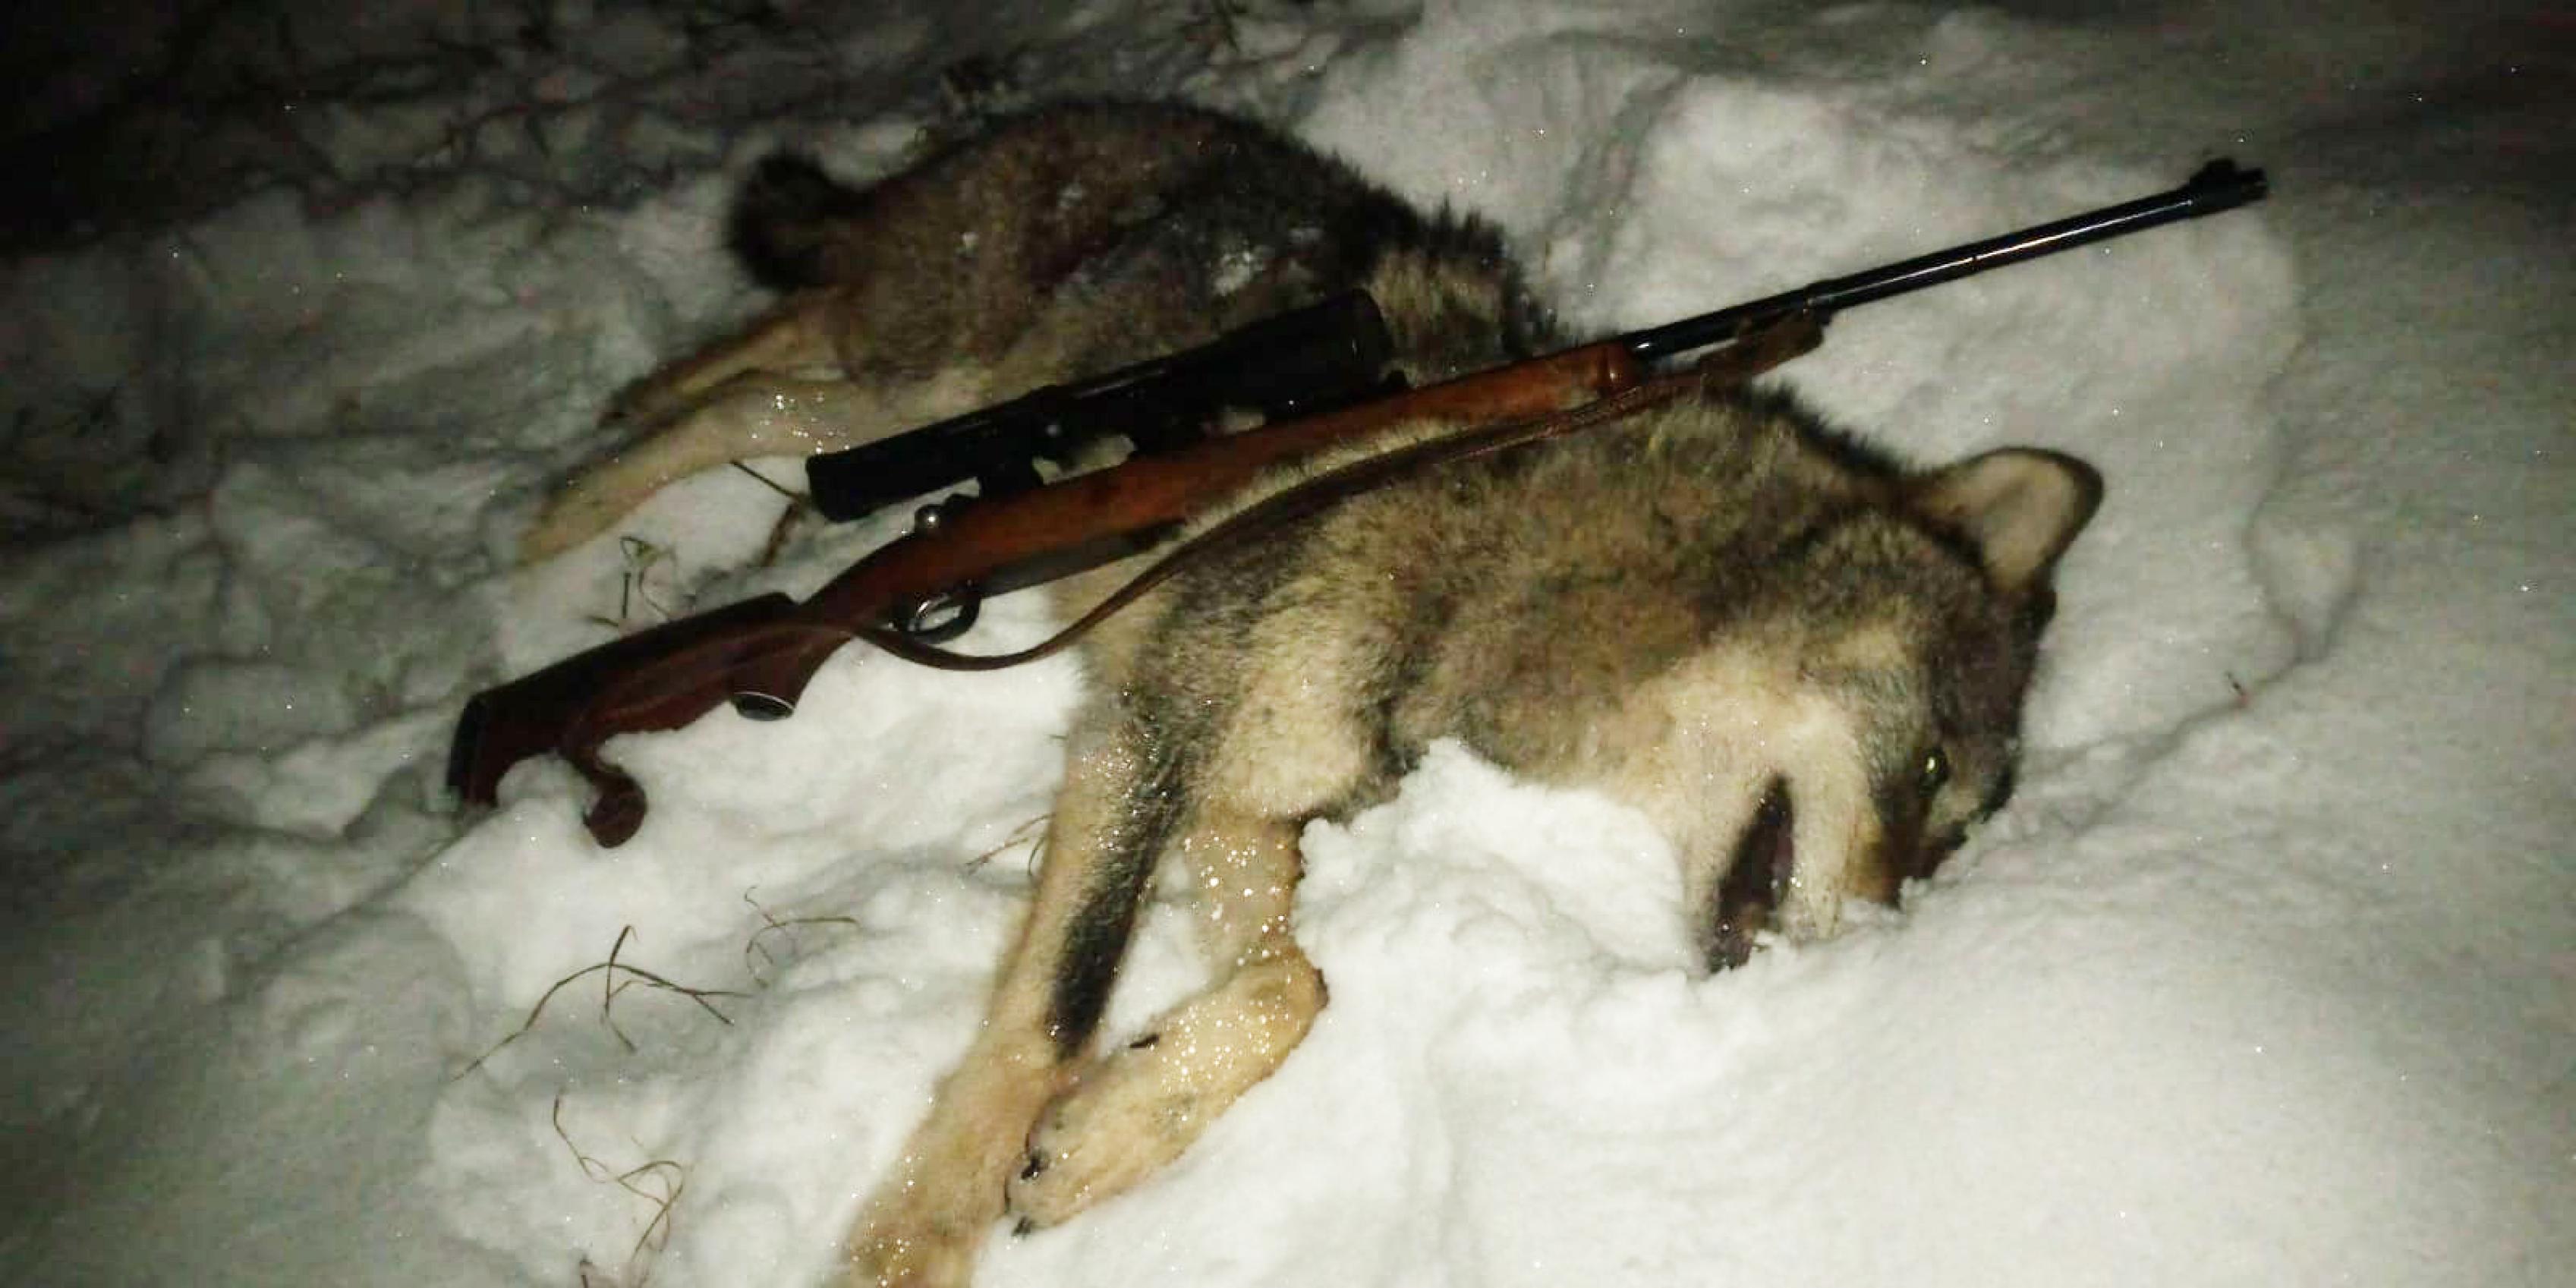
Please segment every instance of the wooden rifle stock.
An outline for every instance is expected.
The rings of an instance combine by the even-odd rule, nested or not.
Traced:
[[[1492,421],[1544,415],[1618,392],[1641,379],[1641,365],[1622,343],[1607,340],[1334,411],[1204,441],[1000,499],[968,505],[871,553],[800,603],[774,593],[621,638],[472,698],[451,750],[448,783],[467,804],[492,805],[500,779],[517,761],[550,751],[565,757],[600,793],[583,821],[602,846],[621,845],[640,826],[647,806],[641,786],[599,755],[602,742],[619,733],[680,729],[725,702],[758,719],[789,715],[823,660],[858,633],[937,597],[1005,578],[1014,569],[1074,550],[1105,551],[1107,559],[1144,549],[1218,497],[1243,487],[1265,470],[1406,421]]]
[[[736,637],[745,629],[788,619],[798,604],[783,593],[771,593],[624,636],[553,664],[514,681],[478,693],[466,703],[449,756],[447,784],[468,804],[491,804],[500,779],[519,760],[557,750],[562,736],[616,675],[704,645]]]

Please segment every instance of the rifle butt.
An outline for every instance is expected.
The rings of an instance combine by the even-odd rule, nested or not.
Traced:
[[[772,593],[621,637],[508,683],[478,692],[466,703],[450,748],[446,783],[467,805],[494,805],[498,784],[512,766],[529,757],[560,751],[603,694],[628,673],[663,662],[745,630],[786,618],[796,606],[785,594]],[[714,684],[703,686],[711,698],[696,712],[666,724],[624,723],[617,729],[672,728],[684,724],[725,696]],[[666,704],[660,715],[677,717],[681,704]]]

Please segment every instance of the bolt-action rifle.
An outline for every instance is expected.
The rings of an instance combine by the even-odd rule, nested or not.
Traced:
[[[599,790],[583,821],[601,845],[621,845],[643,822],[642,787],[599,755],[604,740],[619,733],[675,729],[726,703],[751,719],[787,717],[825,657],[853,638],[866,638],[902,656],[979,670],[1046,651],[983,660],[936,654],[924,644],[965,629],[979,600],[1150,549],[1200,510],[1272,467],[1405,421],[1442,420],[1473,426],[1552,419],[1556,429],[1596,422],[1595,408],[1638,396],[1651,362],[1717,345],[1723,381],[1742,380],[1813,345],[1817,327],[1840,310],[2157,225],[2231,209],[2265,196],[2265,174],[2219,159],[2169,191],[1437,384],[1377,396],[1387,356],[1383,321],[1364,294],[1337,298],[1227,336],[1208,346],[1038,394],[864,448],[895,490],[820,457],[810,480],[828,510],[849,511],[974,477],[994,493],[924,506],[911,532],[874,551],[801,602],[775,592],[625,636],[474,696],[466,705],[451,749],[447,782],[468,805],[489,805],[510,766],[548,751],[560,755]],[[1057,458],[1067,436],[1117,432],[1127,416],[1137,453],[1119,465],[1040,485],[1030,458]],[[1192,436],[1187,424],[1239,408],[1290,415],[1229,436]],[[1342,491],[1372,485],[1409,464],[1392,457],[1361,461]],[[1269,361],[1313,383],[1303,389],[1259,376]]]

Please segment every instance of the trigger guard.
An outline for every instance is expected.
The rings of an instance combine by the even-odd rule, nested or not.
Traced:
[[[981,598],[969,589],[930,597],[917,602],[903,614],[895,627],[906,636],[924,644],[943,644],[964,634],[975,625],[980,614]],[[943,611],[952,613],[946,620],[934,620]]]

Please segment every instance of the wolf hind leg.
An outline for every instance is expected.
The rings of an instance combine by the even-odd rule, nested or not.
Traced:
[[[868,441],[890,432],[879,400],[847,382],[749,374],[727,383],[710,399],[581,471],[547,499],[521,541],[521,560],[532,562],[557,555],[607,530],[668,485],[727,463],[767,456],[802,456]]]
[[[733,378],[752,372],[787,374],[835,369],[839,366],[835,343],[835,316],[847,306],[835,293],[818,291],[790,296],[740,329],[680,359],[665,364],[620,392],[602,413],[602,422],[645,426],[678,414]]]
[[[530,562],[555,555],[606,530],[669,484],[727,463],[769,456],[809,456],[877,441],[981,406],[988,380],[979,372],[962,369],[925,382],[892,388],[755,373],[734,377],[697,405],[577,476],[547,501],[521,542],[521,558]]]
[[[1203,820],[1185,830],[1177,849],[1206,898],[1207,942],[1221,974],[1211,988],[1160,1016],[1127,1045],[1089,1063],[1045,1112],[1030,1135],[1028,1152],[1009,1185],[1009,1209],[1024,1228],[1052,1225],[1131,1187],[1179,1155],[1241,1095],[1274,1072],[1305,1036],[1327,1000],[1323,977],[1290,935],[1289,917],[1298,865],[1296,826],[1283,819]]]
[[[1004,1214],[1006,1182],[1022,1162],[1030,1129],[1048,1102],[1063,1091],[1095,1025],[1166,827],[1155,759],[1141,734],[1122,722],[1105,729],[1078,731],[1038,876],[1038,886],[1018,939],[1006,956],[976,1040],[935,1092],[932,1106],[874,1190],[849,1237],[847,1285],[875,1288],[963,1288],[990,1226]]]

